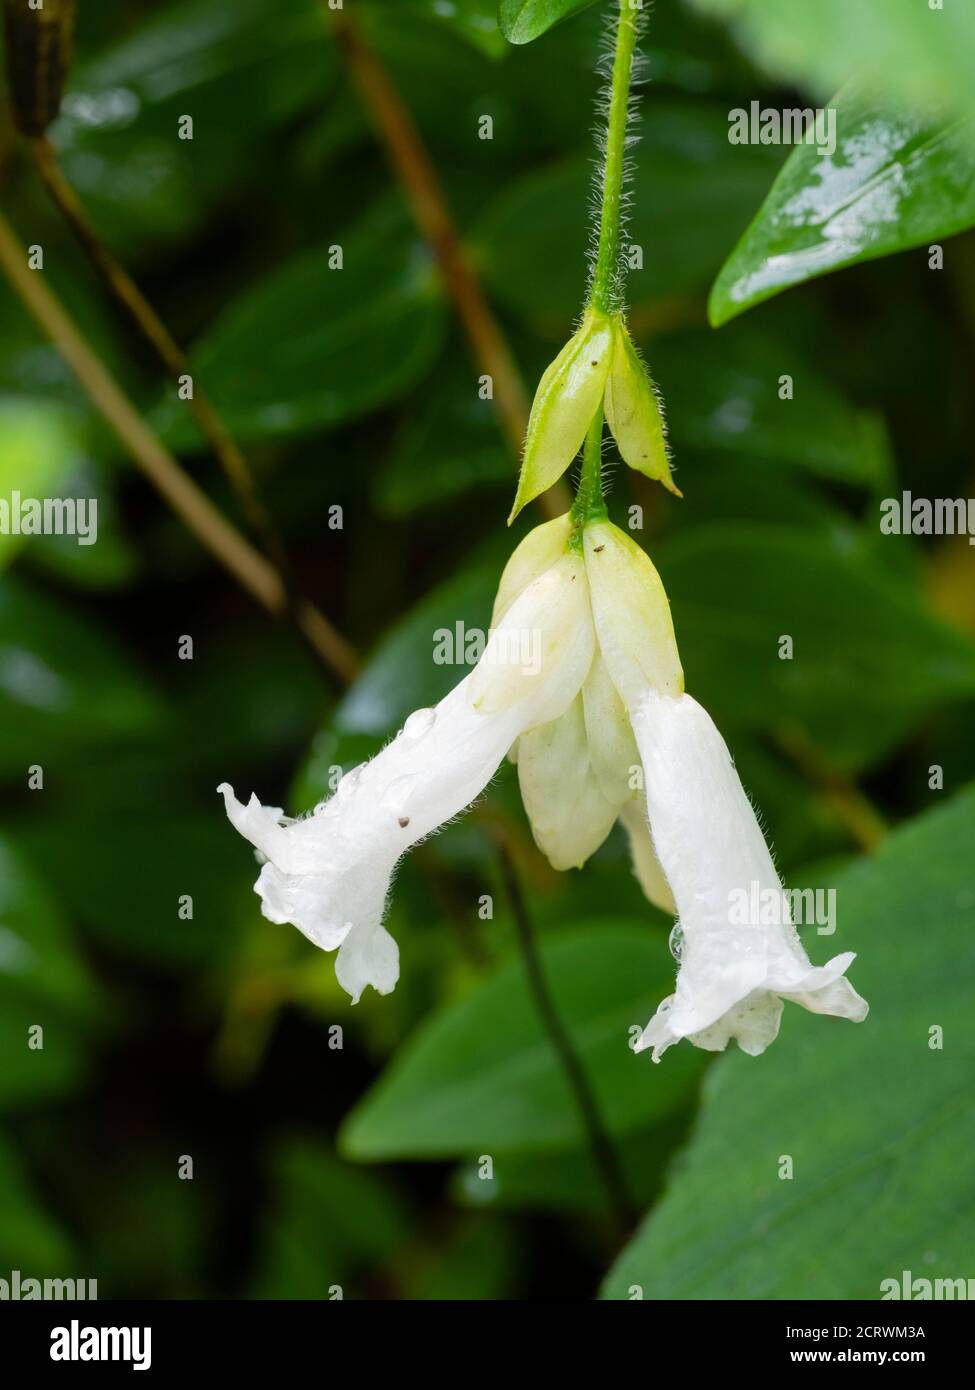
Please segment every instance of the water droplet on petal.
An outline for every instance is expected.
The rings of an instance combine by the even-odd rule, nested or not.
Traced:
[[[436,721],[436,710],[432,708],[423,708],[415,711],[409,715],[404,724],[402,732],[407,738],[416,739],[421,738],[431,730]]]
[[[393,780],[387,787],[382,795],[381,803],[384,808],[398,813],[404,808],[411,794],[417,779],[415,775],[405,775]]]
[[[356,788],[361,778],[363,764],[359,764],[353,768],[340,779],[336,788],[334,796],[344,798],[351,794]]]
[[[677,922],[671,930],[668,943],[670,951],[675,960],[680,962],[683,956],[685,935],[681,925]]]

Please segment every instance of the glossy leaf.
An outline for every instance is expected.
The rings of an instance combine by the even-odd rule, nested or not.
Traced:
[[[500,0],[498,9],[501,31],[511,44],[529,43],[563,20],[595,4],[597,0]]]
[[[709,299],[709,316],[715,326],[789,287],[856,263],[939,241],[975,224],[975,123],[970,120],[937,124],[850,90],[835,97],[837,145],[833,154],[821,154],[814,144],[796,146],[761,207],[717,277]]]
[[[970,1160],[975,1110],[969,1078],[975,1061],[970,1019],[975,973],[971,952],[959,948],[975,930],[975,895],[971,888],[971,856],[975,830],[975,790],[969,789],[946,807],[934,809],[892,835],[877,855],[836,876],[837,948],[856,950],[856,983],[871,1003],[870,1017],[857,1027],[811,1015],[787,1004],[780,1037],[760,1060],[734,1052],[718,1061],[708,1077],[696,1132],[662,1202],[619,1259],[604,1285],[605,1297],[628,1299],[635,1284],[646,1299],[879,1299],[885,1278],[901,1283],[905,1269],[918,1278],[968,1277],[975,1232],[975,1177]],[[782,1179],[783,1155],[792,1159],[792,1178]]]
[[[540,1152],[571,1146],[583,1140],[577,1108],[561,1066],[539,1022],[520,961],[512,959],[460,1001],[446,1006],[425,1022],[375,1086],[347,1117],[340,1140],[346,1153],[358,1159],[461,1156],[469,1153]],[[586,1068],[607,1125],[614,1134],[626,1134],[670,1114],[689,1101],[701,1073],[703,1058],[685,1053],[669,1075],[657,1068],[651,1073],[629,1049],[629,1031],[642,1020],[654,998],[670,990],[674,967],[662,932],[654,932],[645,921],[631,926],[613,920],[568,930],[542,944],[544,964],[554,998]]]

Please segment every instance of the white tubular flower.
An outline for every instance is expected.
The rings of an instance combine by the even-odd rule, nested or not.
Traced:
[[[256,883],[264,915],[272,921],[292,923],[325,950],[339,949],[335,973],[355,1002],[367,984],[388,994],[398,979],[398,949],[381,924],[395,863],[406,850],[467,807],[484,789],[513,743],[525,730],[558,720],[576,698],[592,666],[595,645],[582,557],[567,551],[568,519],[539,528],[512,559],[518,583],[509,582],[506,608],[474,670],[435,708],[413,712],[398,735],[375,758],[346,775],[333,796],[304,818],[292,820],[252,799],[241,805],[227,783],[220,786],[230,820],[266,860]]]
[[[722,1051],[733,1037],[748,1054],[759,1055],[777,1036],[784,999],[815,1012],[862,1022],[869,1008],[844,976],[855,955],[843,952],[821,967],[812,966],[801,944],[766,842],[722,738],[706,711],[687,694],[674,698],[650,689],[633,712],[633,724],[645,771],[649,819],[659,860],[676,899],[680,965],[674,995],[661,1003],[635,1049],[652,1048],[655,1062],[668,1047],[684,1037],[705,1050]],[[763,924],[741,920],[740,903],[752,900],[756,886],[763,905],[779,896],[780,911],[762,914]]]

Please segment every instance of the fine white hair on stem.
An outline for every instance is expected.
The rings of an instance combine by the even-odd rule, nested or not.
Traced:
[[[604,495],[612,492],[616,471],[616,460],[613,454],[611,437],[604,429],[600,439],[600,483]],[[584,466],[582,450],[580,451],[573,463],[572,478],[576,490],[581,482]]]
[[[590,236],[587,251],[588,274],[587,300],[591,294],[598,258],[612,89],[612,78],[620,16],[619,9],[615,3],[607,18],[595,67],[603,83],[596,99],[593,135],[598,155],[592,160],[593,172],[590,197]],[[639,142],[638,118],[640,94],[637,89],[649,81],[649,65],[639,46],[653,5],[648,1],[632,12],[636,34],[636,46],[632,57],[624,145],[624,151],[630,151]],[[612,309],[619,311],[625,310],[625,279],[622,262],[632,200],[632,184],[636,161],[626,152],[622,162],[622,178],[619,208],[619,251],[611,286]]]
[[[604,495],[611,493],[616,471],[616,460],[612,456],[609,436],[604,432],[601,440],[600,455],[600,481],[601,489]]]

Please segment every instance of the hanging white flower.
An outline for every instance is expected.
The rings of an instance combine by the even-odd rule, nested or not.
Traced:
[[[670,910],[672,898],[655,856],[646,820],[639,756],[624,702],[651,682],[676,695],[683,683],[665,592],[645,553],[608,521],[580,529],[566,516],[535,528],[515,551],[501,576],[489,640],[477,665],[436,708],[414,712],[399,733],[375,758],[346,775],[333,795],[305,818],[289,819],[277,808],[239,802],[228,784],[220,786],[230,820],[266,860],[256,883],[264,915],[276,923],[290,922],[324,950],[338,949],[336,969],[339,981],[356,1001],[367,984],[388,994],[398,979],[398,948],[382,924],[392,876],[402,854],[477,799],[508,752],[518,764],[521,789],[536,840],[556,869],[580,866],[599,848],[620,816],[626,825],[638,878],[651,900]]]
[[[680,964],[674,995],[660,1004],[635,1049],[652,1048],[655,1062],[668,1047],[683,1038],[706,1050],[723,1050],[732,1038],[750,1055],[760,1054],[776,1038],[785,999],[812,1011],[862,1022],[869,1007],[844,976],[855,955],[846,951],[819,968],[811,965],[791,919],[790,908],[761,830],[721,736],[706,711],[687,694],[675,699],[648,689],[634,712],[634,729],[646,775],[649,817],[659,860],[674,895],[679,922],[675,930]],[[740,911],[743,901],[761,901],[763,908],[759,922]]]
[[[536,841],[557,870],[580,866],[601,846],[618,818],[629,836],[635,873],[648,898],[664,911],[678,914],[683,947],[675,995],[659,1007],[636,1049],[652,1047],[655,1060],[680,1037],[718,1051],[734,1036],[745,1050],[757,1054],[776,1036],[783,998],[815,1011],[862,1019],[868,1007],[842,976],[854,957],[847,952],[817,970],[801,947],[764,838],[720,736],[706,713],[686,694],[666,594],[651,560],[625,533],[603,519],[578,528],[568,515],[534,529],[515,551],[501,577],[489,639],[479,663],[436,708],[416,711],[382,753],[345,776],[334,794],[305,818],[291,820],[255,799],[242,806],[228,785],[221,785],[229,818],[266,860],[256,883],[265,917],[294,924],[320,948],[337,951],[336,976],[355,1001],[367,984],[387,994],[398,980],[398,949],[382,924],[391,881],[401,854],[475,801],[508,753],[517,764],[522,795]],[[753,884],[780,893],[784,910],[772,928],[734,921],[731,904]]]
[[[381,924],[392,877],[401,854],[468,806],[480,794],[517,738],[527,729],[557,721],[575,699],[592,666],[595,643],[582,558],[567,548],[568,522],[549,524],[561,529],[561,540],[546,526],[529,538],[512,559],[514,581],[501,619],[494,627],[478,664],[436,708],[413,712],[398,735],[373,759],[345,775],[334,795],[304,818],[289,820],[276,808],[262,806],[255,797],[241,805],[227,783],[220,786],[230,820],[266,859],[256,884],[265,916],[276,923],[291,922],[323,950],[339,949],[335,970],[341,984],[356,1001],[366,985],[388,994],[398,979],[398,949]]]

